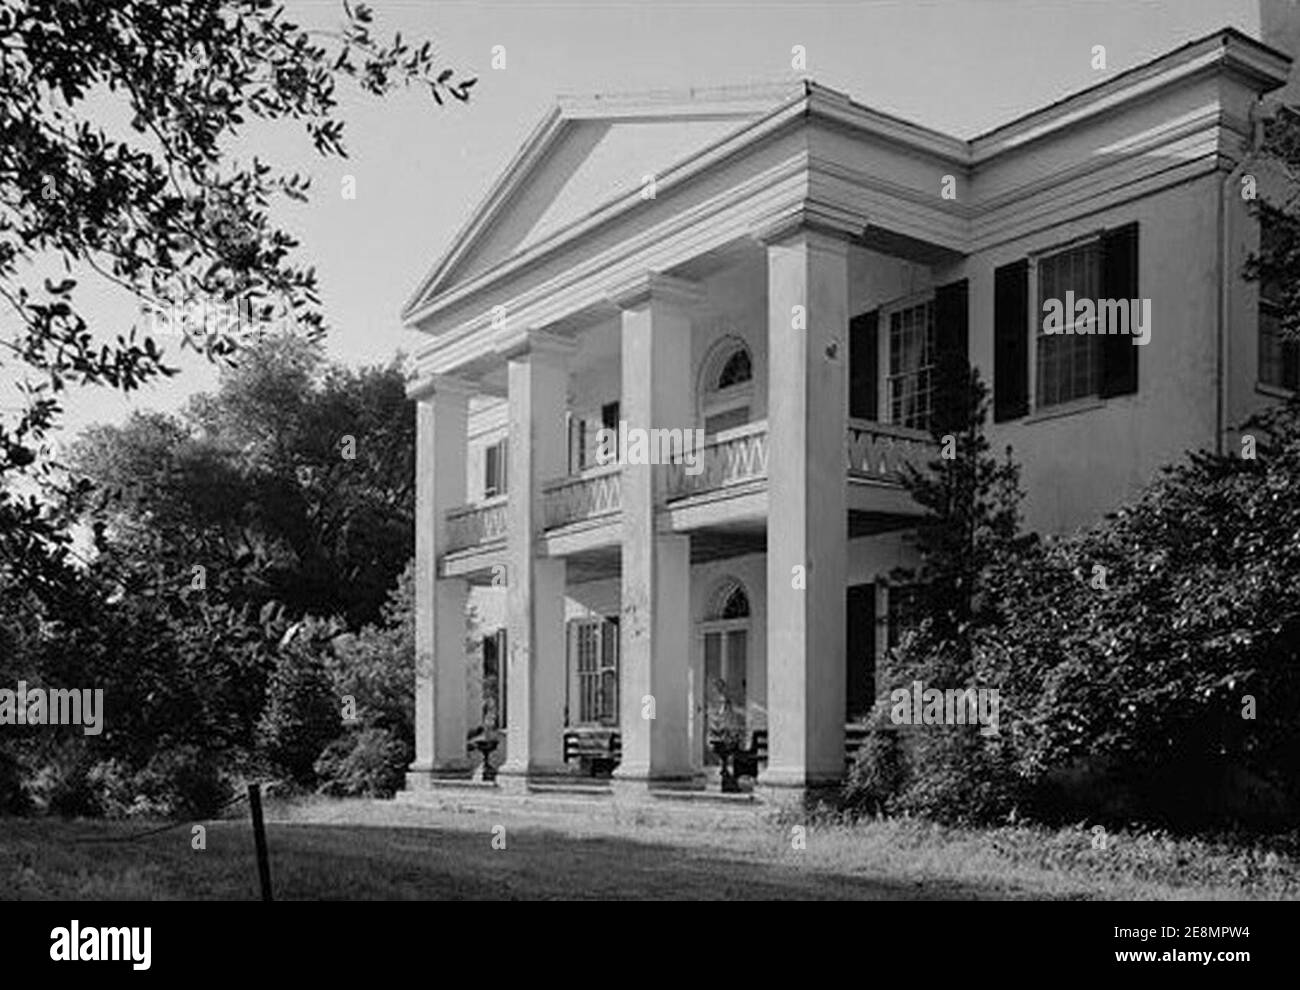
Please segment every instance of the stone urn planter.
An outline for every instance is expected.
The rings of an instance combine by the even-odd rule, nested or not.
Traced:
[[[739,793],[741,789],[735,772],[734,761],[735,755],[742,750],[733,740],[713,739],[710,744],[713,751],[718,757],[720,762],[720,775],[721,789],[723,793]]]
[[[482,758],[480,765],[476,768],[473,779],[486,782],[495,780],[498,772],[491,762],[491,756],[499,746],[500,742],[499,734],[494,728],[483,727],[469,739],[469,748],[478,752]]]
[[[725,683],[719,681],[717,689],[722,700],[716,710],[710,713],[708,721],[708,744],[720,761],[721,790],[725,793],[738,793],[740,789],[735,769],[735,756],[746,749],[746,736],[743,716],[736,712],[726,694]]]

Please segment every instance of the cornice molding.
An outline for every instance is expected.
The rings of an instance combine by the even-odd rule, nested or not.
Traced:
[[[435,396],[462,397],[467,399],[477,394],[479,390],[476,384],[469,380],[458,376],[446,374],[433,374],[421,375],[417,370],[416,375],[409,379],[406,388],[407,398],[413,401],[429,401]]]
[[[1290,66],[1290,58],[1230,28],[1197,40],[1094,86],[1073,94],[971,139],[971,164],[978,166],[1004,154],[1016,152],[1069,128],[1076,127],[1209,73],[1223,72],[1263,93],[1285,84]]]
[[[704,299],[704,293],[696,283],[659,272],[650,271],[636,275],[612,287],[608,292],[608,298],[613,305],[622,310],[637,309],[652,303],[684,308],[696,305]]]
[[[791,208],[763,218],[751,227],[750,236],[765,246],[771,247],[801,236],[817,235],[846,249],[850,243],[861,237],[869,222],[866,216],[856,211],[837,207],[828,203],[806,201]]]
[[[618,271],[668,270],[692,255],[671,251],[662,264],[629,264],[629,259],[637,259],[653,248],[689,241],[710,243],[744,235],[755,217],[778,206],[794,206],[804,194],[807,154],[802,152],[696,206],[668,218],[645,231],[622,240],[604,252],[563,270],[557,277],[508,301],[511,314],[528,317],[535,326],[552,322],[550,317],[533,317],[530,307],[587,279],[615,272],[614,285],[633,276]],[[523,256],[495,275],[489,273],[462,286],[439,302],[439,310],[490,291],[493,283],[509,276],[519,276],[546,259],[547,253],[540,251]],[[448,334],[440,335],[417,354],[440,350],[469,332],[486,329],[490,322],[490,309],[458,326]],[[610,279],[605,279],[598,295],[608,301]]]
[[[501,356],[507,360],[536,356],[563,360],[567,360],[578,348],[577,342],[572,338],[539,329],[527,329],[505,342],[500,349]]]
[[[478,241],[478,232],[490,228],[530,169],[545,158],[564,125],[586,119],[712,114],[750,111],[784,94],[789,97],[758,118],[703,148],[660,175],[657,186],[662,193],[749,152],[794,126],[814,119],[859,136],[884,141],[901,151],[922,155],[965,173],[1002,156],[1018,153],[1065,130],[1088,124],[1207,73],[1220,73],[1256,91],[1265,93],[1285,83],[1290,58],[1234,29],[1225,28],[967,141],[858,104],[845,94],[810,81],[773,86],[692,91],[695,106],[675,107],[670,94],[626,95],[556,105],[536,127],[474,215],[452,242],[453,247],[412,295],[401,315],[410,326],[453,308],[460,299],[494,285],[645,205],[638,192],[617,197],[463,284],[429,297],[429,292],[450,274]]]

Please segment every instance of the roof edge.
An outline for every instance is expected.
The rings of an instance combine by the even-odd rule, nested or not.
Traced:
[[[1064,112],[1073,104],[1095,100],[1140,80],[1167,70],[1180,61],[1192,61],[1198,54],[1210,52],[1218,43],[1228,61],[1229,46],[1245,46],[1245,53],[1266,56],[1265,63],[1270,59],[1281,62],[1282,74],[1269,75],[1259,60],[1238,60],[1239,69],[1248,64],[1258,66],[1256,74],[1264,81],[1276,79],[1275,83],[1262,90],[1267,93],[1285,84],[1285,71],[1293,60],[1285,53],[1245,34],[1237,28],[1229,26],[1204,35],[1092,85],[1070,93],[1048,104],[1031,110],[968,139],[972,147],[998,137],[1005,137],[1018,128],[1029,129],[1037,118],[1056,112]]]

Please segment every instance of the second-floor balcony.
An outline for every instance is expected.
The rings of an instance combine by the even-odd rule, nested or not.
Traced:
[[[764,480],[767,474],[768,429],[765,419],[721,433],[707,442],[691,461],[684,458],[665,466],[664,495],[668,501]]]
[[[592,521],[619,514],[621,507],[621,471],[619,465],[612,464],[586,470],[578,474],[553,481],[543,486],[543,499],[545,527],[551,529],[586,521]]]
[[[758,421],[717,434],[696,454],[659,466],[661,499],[666,510],[704,496],[716,503],[750,496],[765,489],[768,472],[768,422]],[[902,482],[906,465],[921,469],[936,454],[933,439],[923,431],[862,420],[846,421],[844,449],[846,480],[862,489],[854,501],[870,511],[873,490],[882,492],[882,507],[894,511],[905,498]],[[621,511],[621,465],[613,464],[589,469],[542,485],[544,528],[549,531],[590,523],[594,525],[617,520]],[[479,504],[459,507],[447,512],[448,553],[504,541],[507,531],[506,506],[508,496],[496,496]]]
[[[930,435],[924,431],[870,421],[849,419],[846,429],[846,466],[850,479],[876,482],[888,485],[901,486],[905,465],[921,470],[935,454],[935,444]]]
[[[446,515],[446,525],[447,533],[446,546],[448,553],[505,540],[508,531],[507,514],[508,495],[499,495],[475,504],[462,506],[449,510]]]

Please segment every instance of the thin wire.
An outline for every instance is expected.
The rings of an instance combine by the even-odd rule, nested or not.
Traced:
[[[143,831],[125,836],[76,838],[70,841],[74,844],[117,843],[130,842],[160,834],[182,826],[195,823],[197,820],[193,818],[185,818]],[[216,808],[210,818],[214,818],[220,812],[247,798],[247,793],[242,793]],[[274,781],[266,785],[268,791],[283,781]]]

